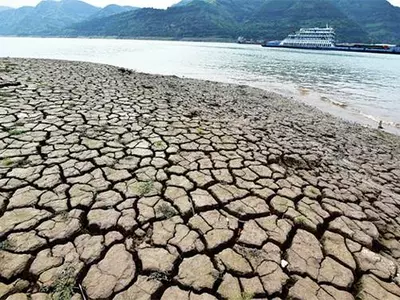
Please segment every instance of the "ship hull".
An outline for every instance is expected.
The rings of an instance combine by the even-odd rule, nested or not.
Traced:
[[[273,45],[263,44],[262,47],[273,48],[283,48],[294,49],[311,50],[332,51],[356,52],[372,53],[387,54],[395,54],[400,55],[400,48],[399,50],[387,49],[375,49],[361,48],[340,46],[330,47],[305,47],[293,46]]]

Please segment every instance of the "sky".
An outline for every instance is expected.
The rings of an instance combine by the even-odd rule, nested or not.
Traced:
[[[93,5],[103,7],[109,4],[114,4],[136,6],[143,7],[166,8],[180,1],[178,0],[83,0]],[[0,0],[0,6],[5,6],[18,7],[27,5],[30,6],[34,6],[41,1],[39,0]],[[394,5],[400,6],[400,0],[388,0]],[[369,0],[364,0],[367,1]]]

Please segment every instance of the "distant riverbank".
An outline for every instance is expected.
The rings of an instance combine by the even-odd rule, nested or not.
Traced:
[[[112,36],[72,36],[54,35],[50,36],[30,35],[25,36],[21,35],[0,35],[0,38],[35,38],[52,39],[56,38],[63,39],[106,39],[127,40],[150,41],[176,41],[199,42],[222,43],[237,43],[237,39],[228,38],[212,37],[180,37],[182,38],[174,37],[152,37],[154,36],[146,37],[147,36],[139,37]]]

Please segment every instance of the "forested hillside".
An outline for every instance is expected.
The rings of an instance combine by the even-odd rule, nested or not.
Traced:
[[[271,40],[284,38],[288,34],[302,27],[326,26],[328,24],[336,29],[338,40],[343,42],[347,41],[356,42],[400,42],[400,8],[393,6],[385,0],[254,0],[185,0],[165,10],[149,9],[143,9],[74,25],[70,33],[89,35],[129,37],[151,37],[194,38],[214,37],[235,39],[239,36],[250,38]]]
[[[185,0],[165,10],[160,9],[125,7],[111,5],[102,9],[77,0],[51,1],[47,0],[34,7],[24,7],[12,10],[0,11],[0,35],[82,36],[111,36],[129,38],[141,37],[181,39],[186,38],[222,38],[234,40],[240,35],[248,38],[270,40],[281,39],[302,27],[320,27],[328,24],[336,29],[338,42],[381,42],[400,43],[400,8],[392,5],[386,0],[226,0]]]

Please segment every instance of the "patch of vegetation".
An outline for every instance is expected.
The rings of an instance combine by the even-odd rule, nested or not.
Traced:
[[[6,250],[10,248],[10,242],[7,240],[3,240],[5,241],[0,242],[0,250]]]
[[[143,196],[149,194],[152,190],[154,186],[154,182],[152,181],[147,181],[145,182],[141,182],[137,183],[137,191],[140,196]]]
[[[234,297],[228,300],[252,300],[254,296],[254,294],[245,292],[242,293],[236,297]]]
[[[157,212],[161,213],[162,214],[167,218],[169,219],[169,218],[173,217],[176,213],[175,209],[171,206],[166,203],[163,203],[156,208]]]
[[[199,127],[199,128],[196,129],[197,134],[202,135],[206,134],[205,133],[205,130],[204,129]]]
[[[6,158],[2,160],[1,163],[3,166],[7,167],[13,165],[14,161],[13,160],[9,158]]]
[[[23,130],[15,129],[13,129],[8,132],[11,136],[17,136],[22,134],[26,132]]]
[[[51,286],[44,287],[40,290],[47,293],[52,292],[52,300],[70,300],[74,294],[75,280],[76,282],[75,273],[75,269],[71,266],[67,266],[52,284]]]
[[[161,141],[157,141],[154,143],[154,147],[157,149],[161,149],[165,148],[166,145],[163,141],[159,140]]]
[[[298,216],[294,218],[295,223],[298,224],[305,225],[310,221],[304,216]]]

